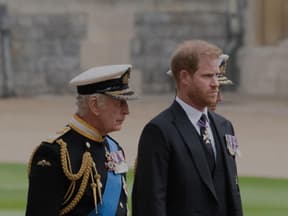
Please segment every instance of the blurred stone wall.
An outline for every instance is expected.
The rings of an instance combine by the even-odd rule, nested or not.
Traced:
[[[194,39],[203,39],[215,44],[224,49],[228,42],[227,37],[226,16],[225,12],[212,11],[176,12],[162,12],[154,11],[156,12],[137,13],[135,19],[135,36],[132,45],[132,61],[134,65],[142,71],[142,82],[143,84],[142,89],[144,93],[162,93],[174,91],[173,81],[166,74],[169,68],[169,63],[171,54],[178,44],[185,40]]]
[[[48,93],[56,94],[69,92],[69,88],[66,84],[71,77],[79,73],[81,63],[80,52],[81,43],[86,34],[86,20],[84,15],[78,14],[64,14],[60,15],[19,15],[11,17],[11,26],[12,56],[12,61],[15,90],[16,95],[34,95],[36,91],[37,94]]]
[[[10,25],[11,31],[11,46],[14,88],[17,96],[27,96],[45,94],[58,94],[69,93],[74,90],[69,87],[68,83],[71,78],[77,74],[91,67],[107,64],[117,64],[130,63],[130,43],[133,32],[133,14],[136,6],[129,1],[113,2],[115,1],[67,0],[0,0],[0,3],[4,3],[7,7],[11,21]],[[0,89],[0,97],[2,93]]]
[[[129,0],[0,0],[0,3],[6,3],[11,19],[11,35],[13,78],[14,88],[17,95],[37,95],[45,93],[60,94],[69,92],[68,82],[74,75],[91,67],[109,64],[133,63],[135,69],[131,77],[132,81],[132,86],[139,93],[159,93],[170,92],[174,90],[171,81],[164,75],[169,66],[169,58],[176,45],[183,40],[194,38],[206,39],[217,44],[225,50],[231,38],[229,32],[229,20],[227,16],[227,0],[139,0],[135,1]],[[233,74],[238,72],[234,69]]]
[[[241,66],[242,71],[241,82],[241,87],[240,91],[246,94],[251,95],[265,96],[280,97],[287,97],[288,93],[288,62],[287,64],[288,56],[288,40],[282,42],[276,46],[268,46],[264,47],[252,48],[247,47],[242,49],[239,53],[239,63]]]
[[[9,93],[11,87],[8,85],[12,83],[8,83],[10,73],[11,71],[9,66],[11,66],[10,60],[9,58],[10,56],[8,52],[10,51],[9,42],[9,35],[10,35],[8,23],[8,14],[6,5],[0,3],[0,95],[9,95],[10,91]]]

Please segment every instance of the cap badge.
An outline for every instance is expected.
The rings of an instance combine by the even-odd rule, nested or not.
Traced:
[[[128,84],[128,83],[130,76],[130,70],[128,70],[122,77],[122,83],[124,84]]]

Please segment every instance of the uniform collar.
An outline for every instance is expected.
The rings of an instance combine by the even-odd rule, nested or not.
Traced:
[[[82,135],[94,141],[99,142],[103,142],[104,139],[97,130],[90,125],[79,117],[79,116],[75,114],[70,121],[69,126],[76,131]]]

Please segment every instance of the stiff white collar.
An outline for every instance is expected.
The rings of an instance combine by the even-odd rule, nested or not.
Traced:
[[[86,122],[80,118],[80,117],[75,114],[70,121],[69,126],[82,135],[94,141],[99,142],[103,142],[103,138],[98,131]]]

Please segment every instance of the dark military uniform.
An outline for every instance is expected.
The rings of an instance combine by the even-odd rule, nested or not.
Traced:
[[[95,199],[93,191],[91,188],[91,183],[96,182],[93,178],[95,175],[95,170],[93,171],[92,163],[95,162],[97,172],[101,176],[100,180],[102,184],[101,195],[105,191],[108,170],[105,164],[108,161],[105,155],[109,149],[106,139],[104,139],[84,124],[78,121],[74,116],[74,121],[79,125],[70,124],[66,127],[61,132],[57,137],[44,142],[37,148],[31,159],[29,167],[29,187],[27,207],[26,212],[26,216],[54,216],[58,215],[83,216],[87,215],[95,209]],[[121,174],[123,178],[121,193],[116,212],[116,216],[127,216],[127,193],[125,187],[125,174]],[[99,205],[100,198],[98,193],[96,201]],[[122,150],[117,142],[118,149]]]

